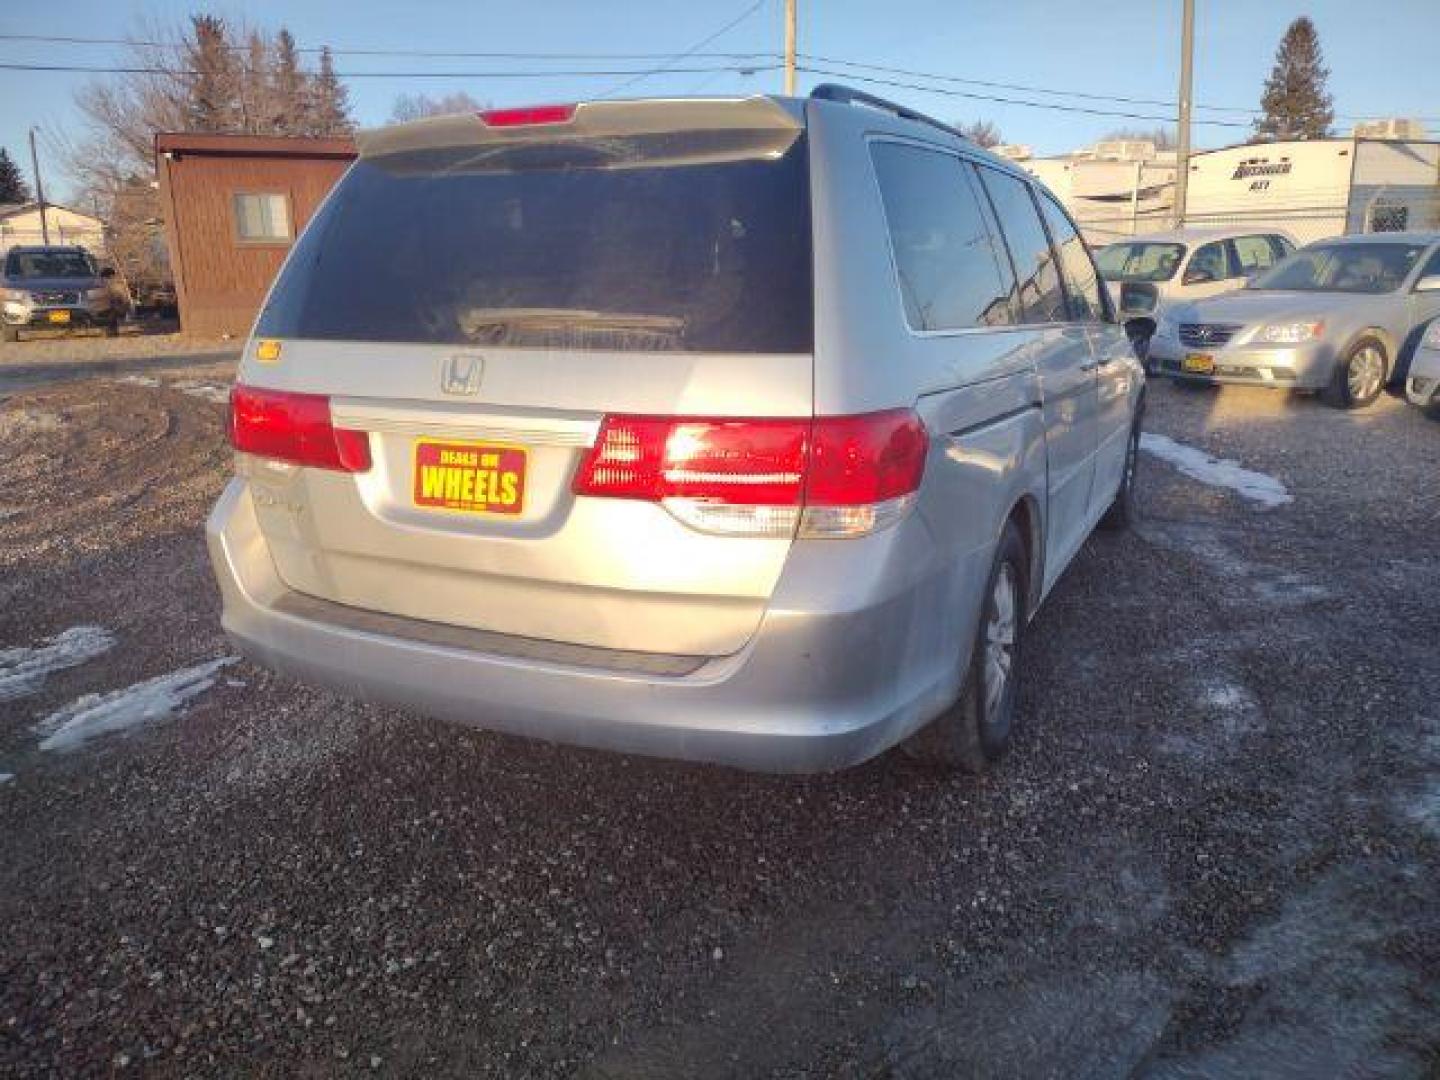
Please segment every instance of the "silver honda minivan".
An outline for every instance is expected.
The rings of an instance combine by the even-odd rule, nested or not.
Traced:
[[[208,537],[229,636],[254,661],[345,692],[482,727],[581,745],[785,772],[852,766],[908,738],[943,763],[978,770],[1007,747],[1027,621],[1097,523],[1129,521],[1144,378],[1073,223],[1042,186],[936,121],[845,87],[821,86],[809,98],[602,101],[426,119],[361,135],[359,157],[303,232],[272,289],[242,358],[230,414],[238,471],[209,518]]]

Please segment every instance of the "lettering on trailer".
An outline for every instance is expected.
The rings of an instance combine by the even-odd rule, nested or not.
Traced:
[[[518,447],[422,441],[416,443],[413,497],[415,505],[477,513],[519,515],[523,509],[527,451]]]
[[[1240,162],[1232,175],[1232,179],[1238,180],[1252,177],[1265,176],[1288,175],[1292,168],[1292,162],[1287,159],[1282,159],[1277,163],[1272,163],[1258,158]]]

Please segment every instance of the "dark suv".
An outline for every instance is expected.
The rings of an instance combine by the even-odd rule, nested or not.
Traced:
[[[79,246],[16,246],[6,254],[0,279],[0,320],[0,333],[5,341],[16,341],[22,329],[66,329],[77,326],[104,328],[107,334],[116,334],[124,309],[124,300],[112,284],[113,269],[99,267],[91,254]]]

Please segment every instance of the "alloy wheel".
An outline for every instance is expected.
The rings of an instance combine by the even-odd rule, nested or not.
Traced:
[[[1347,375],[1347,384],[1351,400],[1360,402],[1367,401],[1382,389],[1385,377],[1385,360],[1377,347],[1367,344],[1357,351],[1350,359]]]
[[[1016,577],[1010,562],[1003,562],[996,576],[989,607],[985,630],[985,715],[987,719],[996,717],[1007,690],[1014,662],[1017,626]]]

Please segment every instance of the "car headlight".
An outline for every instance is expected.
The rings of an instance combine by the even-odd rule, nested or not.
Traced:
[[[1324,329],[1324,321],[1265,325],[1259,332],[1256,339],[1267,342],[1282,344],[1293,344],[1311,340],[1320,337]]]
[[[1427,348],[1440,350],[1440,317],[1430,323],[1422,339],[1421,346]]]
[[[27,303],[30,299],[29,294],[23,290],[5,289],[3,295],[5,300],[18,303]]]

